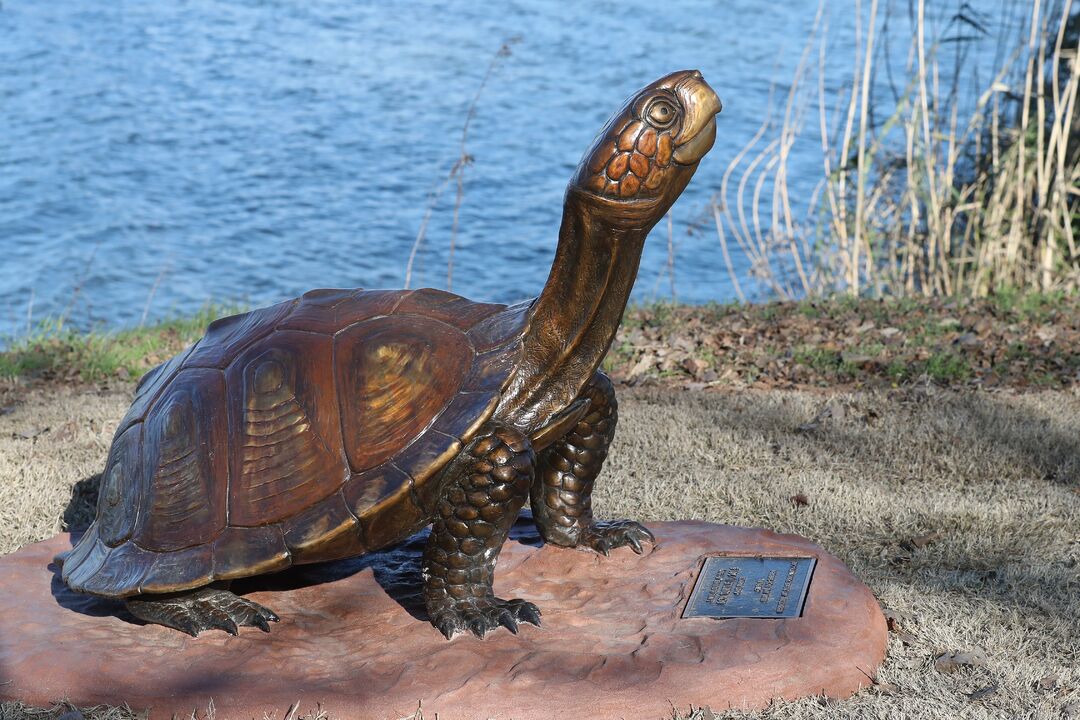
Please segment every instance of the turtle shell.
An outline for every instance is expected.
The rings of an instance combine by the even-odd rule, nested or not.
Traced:
[[[189,589],[215,581],[279,570],[294,564],[350,557],[397,542],[427,524],[437,499],[439,473],[490,416],[520,359],[530,305],[479,304],[449,293],[430,289],[413,291],[318,290],[291,301],[213,322],[200,342],[148,373],[138,385],[133,403],[117,429],[102,478],[96,520],[63,562],[63,578],[73,590],[112,597]]]

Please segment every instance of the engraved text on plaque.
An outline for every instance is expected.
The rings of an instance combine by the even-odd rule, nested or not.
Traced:
[[[743,617],[764,618],[789,618],[801,615],[816,560],[812,557],[749,557],[716,556],[706,558],[682,617],[704,617],[727,618]]]

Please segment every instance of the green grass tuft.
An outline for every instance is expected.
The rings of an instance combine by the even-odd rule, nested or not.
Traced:
[[[0,352],[0,379],[25,378],[52,378],[85,382],[96,382],[115,377],[135,379],[200,338],[212,320],[242,311],[237,306],[207,305],[192,316],[172,318],[150,325],[113,332],[77,332],[56,321],[44,321],[29,335],[13,340],[5,351]]]

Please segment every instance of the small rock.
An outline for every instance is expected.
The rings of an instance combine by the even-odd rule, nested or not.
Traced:
[[[896,695],[900,693],[900,688],[894,684],[886,682],[876,682],[872,687],[875,692],[881,695],[892,696]]]
[[[887,339],[892,338],[898,335],[902,332],[899,328],[893,327],[886,327],[879,331],[882,336]]]
[[[1048,675],[1038,679],[1037,684],[1038,688],[1046,691],[1053,690],[1056,686],[1058,679],[1056,675]]]
[[[57,720],[85,720],[84,716],[78,709],[74,709],[67,712],[60,716]]]
[[[798,493],[790,498],[791,502],[797,507],[803,507],[808,506],[810,502],[807,496],[802,493]]]

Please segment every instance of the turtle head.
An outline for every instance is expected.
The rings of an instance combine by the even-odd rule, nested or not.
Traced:
[[[712,148],[716,132],[715,116],[721,111],[721,102],[698,70],[688,70],[670,74],[652,83],[634,94],[606,124],[579,165],[570,186],[634,216],[645,215],[654,222],[659,220],[687,185],[702,157]]]

